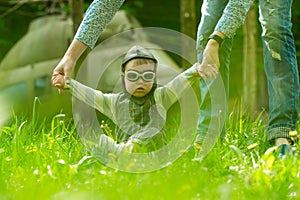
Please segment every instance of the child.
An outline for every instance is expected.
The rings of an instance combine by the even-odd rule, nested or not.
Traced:
[[[198,81],[198,77],[205,78],[203,67],[196,63],[192,67],[180,74],[167,84],[161,87],[157,87],[156,76],[157,60],[147,49],[136,45],[131,48],[124,57],[121,68],[121,74],[124,87],[124,91],[119,93],[113,93],[105,94],[98,90],[93,89],[83,85],[75,80],[71,80],[70,84],[65,84],[63,75],[58,74],[54,74],[52,78],[52,82],[54,86],[59,88],[70,89],[73,96],[93,107],[111,119],[116,125],[116,141],[105,135],[101,135],[99,145],[107,147],[111,152],[116,153],[125,149],[126,151],[135,152],[141,147],[149,147],[154,138],[163,138],[163,129],[166,119],[166,112],[178,99],[183,92],[189,87]],[[217,69],[211,66],[206,72],[213,74],[217,74]]]

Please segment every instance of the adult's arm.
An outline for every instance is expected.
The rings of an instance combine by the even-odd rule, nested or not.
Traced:
[[[102,32],[107,24],[109,23],[121,6],[125,0],[94,0],[87,10],[83,20],[79,27],[75,36],[75,38],[85,44],[91,48],[93,48],[99,37]]]
[[[215,31],[219,32],[225,36],[230,38],[233,37],[238,28],[244,23],[246,16],[246,15],[250,8],[253,2],[253,0],[229,0],[229,1],[223,12],[223,13],[215,28]]]
[[[59,63],[53,71],[52,77],[58,74],[63,75],[67,84],[71,83],[70,82],[70,77],[73,70],[78,60],[83,53],[88,47],[93,48],[98,38],[106,26],[111,20],[122,4],[123,4],[124,0],[94,0],[89,7],[79,28],[78,29],[76,34],[72,42],[68,48],[65,54]],[[56,85],[59,89],[60,92],[63,89],[64,85]]]
[[[214,30],[213,34],[217,35],[223,39],[227,38],[225,37],[231,38],[233,37],[237,30],[244,22],[248,11],[253,2],[253,0],[229,0],[229,1],[223,12],[223,13]],[[217,40],[211,39],[210,39],[207,44],[205,48],[203,53],[203,57],[201,65],[201,67],[213,66],[219,69],[220,65],[219,56],[219,51],[220,45]]]
[[[64,83],[60,84],[54,83],[53,80],[56,76],[61,75],[63,75],[67,84],[69,84],[71,80],[71,74],[77,62],[77,61],[84,51],[86,50],[87,46],[83,43],[78,40],[74,39],[68,48],[65,54],[53,71],[52,78],[52,84],[59,89],[59,91],[63,90],[64,88]]]

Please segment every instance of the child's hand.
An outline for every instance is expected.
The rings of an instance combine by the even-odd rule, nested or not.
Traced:
[[[206,65],[201,64],[197,63],[194,64],[194,65],[196,68],[200,77],[204,79],[207,78],[215,78],[217,76],[218,72],[218,68],[217,66],[212,64]]]
[[[52,76],[52,80],[51,78],[52,84],[52,85],[58,88],[59,89],[59,93],[61,93],[63,89],[64,90],[66,89],[65,84],[65,78],[62,74],[58,73],[53,73]]]

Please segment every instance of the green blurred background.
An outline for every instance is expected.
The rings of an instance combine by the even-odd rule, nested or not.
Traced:
[[[0,0],[0,62],[13,46],[27,31],[31,21],[41,16],[47,15],[49,8],[54,1],[55,0],[44,3],[36,1],[38,2],[25,3],[20,5],[10,3],[14,1]],[[181,0],[172,0],[172,2],[165,0],[127,0],[120,9],[125,10],[137,18],[142,25],[146,27],[162,27],[179,31],[181,31],[180,14],[181,4]],[[234,43],[231,59],[230,76],[230,108],[233,110],[236,103],[241,101],[241,97],[243,94],[243,65],[243,26],[237,32]],[[258,81],[257,88],[257,104],[258,111],[267,108],[266,83],[263,68],[260,32],[260,26],[257,18],[257,26],[258,32],[256,40],[257,40],[257,77]],[[295,42],[297,50],[297,58],[299,63],[300,56],[299,52],[300,46],[300,10],[299,12],[300,1],[294,1],[293,10],[293,31],[295,38]],[[62,0],[57,2],[57,6],[69,15],[70,9],[67,0]],[[198,23],[200,19],[200,10],[202,1],[195,1],[195,14],[196,22]],[[89,6],[92,1],[84,0],[84,10]],[[27,51],[31,51],[29,47]]]

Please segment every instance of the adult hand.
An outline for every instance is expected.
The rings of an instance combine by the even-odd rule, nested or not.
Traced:
[[[197,63],[195,64],[196,70],[197,70],[200,77],[204,79],[209,78],[214,78],[216,77],[218,73],[218,69],[215,65],[209,64],[205,65]]]
[[[74,39],[70,45],[64,56],[57,66],[55,68],[53,71],[52,78],[52,84],[59,89],[59,93],[61,93],[64,88],[64,83],[69,84],[71,80],[71,73],[75,66],[77,61],[82,54],[86,49],[87,45],[78,40]],[[64,79],[63,86],[61,81],[56,81],[58,75],[64,76]]]
[[[52,84],[60,90],[64,89],[65,83],[64,76],[62,74],[58,73],[54,73],[52,76]]]
[[[203,58],[202,62],[198,67],[197,65],[197,69],[199,73],[202,78],[215,78],[219,70],[220,66],[219,55],[218,50],[219,52],[219,45],[216,41],[210,40],[209,41],[203,53]]]
[[[64,57],[55,68],[53,71],[52,78],[52,84],[53,86],[58,88],[59,89],[59,93],[61,93],[65,86],[65,84],[69,84],[71,80],[71,74],[73,69],[76,64],[77,63],[73,61],[73,59],[66,58]]]

